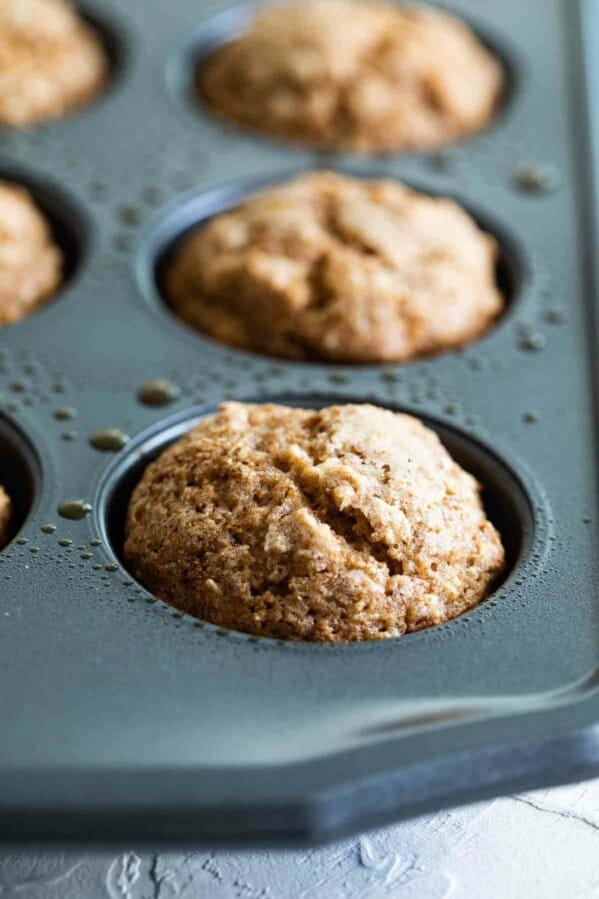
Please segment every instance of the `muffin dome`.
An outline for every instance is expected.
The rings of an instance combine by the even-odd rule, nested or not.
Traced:
[[[0,550],[4,547],[8,541],[9,528],[12,512],[11,503],[9,498],[3,487],[0,484]]]
[[[469,343],[487,330],[505,305],[495,279],[496,244],[457,203],[412,191],[398,182],[365,180],[331,173],[315,173],[267,190],[192,231],[183,241],[166,274],[164,286],[173,310],[190,325],[224,342],[250,350],[293,359],[319,359],[346,362],[402,361]]]
[[[310,0],[282,5],[276,3],[260,13],[244,34],[216,51],[197,71],[198,90],[216,113],[259,131],[318,147],[371,151],[386,151],[429,148],[463,137],[486,126],[496,113],[505,81],[500,64],[463,23],[452,16],[422,5],[399,6],[361,0]]]
[[[476,605],[487,595],[505,563],[500,536],[485,515],[478,482],[455,463],[435,435],[417,419],[368,405],[344,405],[315,411],[281,406],[228,403],[149,464],[129,503],[124,554],[136,575],[156,596],[190,614],[228,628],[281,638],[334,642],[380,639],[439,624]]]
[[[47,301],[60,285],[62,269],[62,254],[54,242],[48,224],[27,191],[20,186],[0,181],[0,326],[11,324],[23,318]]]
[[[75,11],[63,0],[1,0],[0,5],[0,126],[22,127],[57,118],[88,102],[103,88],[108,72],[108,63],[102,44],[92,29],[82,23]]]

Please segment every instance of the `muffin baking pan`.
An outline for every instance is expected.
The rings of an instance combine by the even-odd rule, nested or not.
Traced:
[[[237,29],[246,12],[184,0],[167,7],[158,0],[85,3],[90,19],[103,22],[119,50],[114,82],[101,100],[76,116],[28,132],[0,134],[0,172],[30,186],[51,220],[67,256],[69,276],[60,295],[42,311],[0,333],[0,478],[16,502],[15,533],[0,555],[0,837],[4,841],[176,842],[267,845],[318,842],[443,806],[599,773],[598,566],[595,363],[596,197],[592,197],[592,99],[584,88],[599,85],[592,49],[599,39],[596,4],[540,0],[479,5],[473,0],[454,0],[446,6],[465,16],[504,57],[512,82],[506,109],[489,131],[440,153],[380,156],[319,155],[222,125],[196,100],[190,87],[196,56]],[[482,606],[442,627],[376,643],[331,646],[258,639],[195,621],[163,605],[132,579],[121,560],[123,513],[130,491],[148,459],[226,398],[314,405],[363,400],[416,413],[434,427],[457,460],[483,480],[488,513],[502,531],[511,563],[506,579]],[[398,177],[427,191],[454,195],[497,235],[503,249],[499,276],[511,295],[506,315],[483,339],[463,350],[400,366],[345,366],[287,362],[231,349],[195,333],[175,319],[161,295],[160,270],[184,230],[256,188],[320,166],[368,177]]]

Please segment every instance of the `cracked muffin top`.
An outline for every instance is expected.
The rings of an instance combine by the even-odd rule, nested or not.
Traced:
[[[415,192],[395,181],[372,181],[324,172],[305,175],[250,198],[237,207],[196,228],[184,239],[166,274],[163,287],[175,313],[190,325],[226,343],[251,350],[292,359],[319,359],[344,362],[403,361],[465,344],[483,334],[503,310],[504,300],[496,285],[495,269],[497,244],[456,202]]]
[[[54,243],[50,229],[44,217],[26,190],[19,186],[0,181],[0,326],[11,324],[25,317],[48,300],[60,285],[62,270],[62,253]]]
[[[83,23],[72,7],[63,0],[0,0],[0,126],[23,127],[60,117],[91,100],[103,88],[108,72],[108,62],[102,45],[94,31]]]
[[[0,484],[0,550],[4,547],[8,541],[9,526],[12,512],[11,502],[7,494]]]
[[[481,602],[504,567],[504,552],[499,534],[487,518],[480,497],[481,485],[454,462],[435,434],[415,418],[368,405],[335,406],[317,411],[282,406],[228,403],[150,463],[134,491],[127,515],[125,556],[139,580],[158,597],[192,615],[221,626],[251,633],[291,639],[333,642],[383,639],[445,622]]]
[[[310,0],[302,3],[274,4],[259,14],[243,35],[217,50],[197,68],[198,91],[216,113],[243,125],[279,137],[319,147],[383,152],[434,147],[478,131],[489,123],[497,111],[505,84],[500,62],[474,35],[466,25],[451,15],[420,5],[403,6],[359,0]]]

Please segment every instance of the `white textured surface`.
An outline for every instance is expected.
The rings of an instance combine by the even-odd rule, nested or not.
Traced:
[[[599,896],[599,780],[584,784],[522,795],[429,816],[319,850],[288,852],[232,853],[215,851],[149,853],[132,851],[117,854],[0,854],[0,897],[19,899],[230,899],[454,899],[509,899],[521,896],[530,899],[591,899]]]

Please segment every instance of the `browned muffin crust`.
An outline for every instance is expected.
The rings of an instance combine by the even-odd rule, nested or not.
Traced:
[[[9,528],[12,512],[11,502],[3,487],[0,484],[0,550],[4,547],[8,541]]]
[[[402,361],[469,343],[487,330],[505,305],[495,279],[496,244],[456,202],[412,191],[397,182],[365,180],[331,173],[308,174],[248,199],[235,210],[219,215],[187,236],[165,276],[165,290],[176,313],[190,325],[224,342],[246,349],[294,359],[321,359],[346,362]]]
[[[105,84],[109,67],[103,47],[96,33],[82,22],[71,6],[63,0],[1,0],[0,5],[0,125],[11,127],[22,127],[61,117],[88,102],[98,94]]]
[[[243,35],[222,47],[197,69],[198,91],[217,114],[259,131],[318,147],[380,152],[434,147],[468,135],[485,127],[496,113],[504,87],[503,69],[493,54],[483,46],[466,25],[454,17],[424,5],[397,5],[357,0],[311,0],[273,5],[261,12]]]
[[[188,613],[227,628],[290,639],[336,642],[380,639],[442,623],[481,602],[506,562],[500,536],[487,518],[480,499],[480,484],[453,461],[435,434],[415,418],[368,405],[335,406],[316,411],[272,405],[227,404],[167,450],[147,468],[130,501],[126,527],[125,556],[138,578],[158,597]]]
[[[50,298],[60,285],[62,269],[62,253],[54,243],[49,226],[27,191],[19,186],[0,181],[0,326],[11,324],[23,318],[42,305]]]

